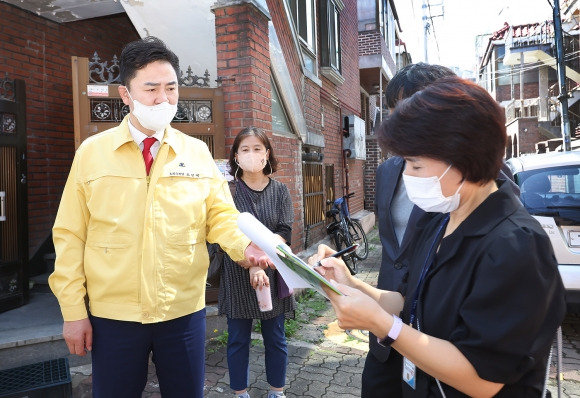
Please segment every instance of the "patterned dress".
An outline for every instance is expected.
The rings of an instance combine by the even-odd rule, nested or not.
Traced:
[[[282,299],[278,298],[278,287],[280,275],[276,270],[266,269],[270,282],[273,310],[265,312],[260,311],[254,288],[250,285],[249,271],[232,261],[226,253],[221,277],[218,302],[219,314],[236,319],[270,319],[284,313],[287,318],[294,317],[295,303],[293,295]],[[272,179],[262,191],[255,191],[248,187],[242,180],[238,179],[233,183],[234,199],[237,209],[241,212],[248,212],[252,214],[274,233],[282,237],[290,244],[293,219],[293,208],[288,188],[282,183]]]

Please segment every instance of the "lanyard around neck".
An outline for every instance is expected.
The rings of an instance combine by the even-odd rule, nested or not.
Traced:
[[[442,239],[443,235],[442,233],[445,229],[450,217],[448,213],[447,213],[438,228],[437,232],[425,259],[424,263],[419,280],[412,304],[410,318],[410,324],[412,327],[415,320],[418,301],[423,282],[431,267],[434,262],[434,258],[432,258],[433,251],[439,244]]]

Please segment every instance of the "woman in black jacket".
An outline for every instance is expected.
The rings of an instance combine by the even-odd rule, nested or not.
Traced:
[[[391,345],[404,357],[401,373],[402,393],[404,397],[454,397],[475,396],[542,397],[549,351],[556,331],[566,312],[564,290],[550,241],[538,222],[526,212],[505,182],[495,180],[501,166],[506,143],[505,117],[502,109],[484,89],[473,83],[456,77],[448,77],[436,82],[399,104],[381,129],[379,139],[382,149],[403,157],[407,163],[403,176],[408,197],[428,214],[418,222],[418,236],[412,248],[409,270],[397,292],[379,290],[349,275],[340,260],[326,259],[318,269],[328,279],[335,280],[344,297],[328,291],[341,327],[371,330],[382,345]],[[330,248],[321,245],[318,255],[324,257],[331,253]]]

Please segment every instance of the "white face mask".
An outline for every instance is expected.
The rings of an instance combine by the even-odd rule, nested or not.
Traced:
[[[132,98],[128,90],[127,92],[134,105],[132,113],[138,120],[141,125],[145,128],[156,132],[161,131],[172,121],[177,111],[177,104],[171,105],[168,101],[154,106],[147,106]]]
[[[409,176],[403,173],[403,178],[407,194],[409,198],[413,203],[426,212],[435,212],[446,213],[454,211],[459,207],[460,199],[459,192],[465,182],[463,181],[453,196],[446,197],[443,195],[440,181],[450,169],[452,167],[451,164],[440,177],[419,177]]]
[[[256,152],[248,152],[246,153],[238,153],[237,163],[241,169],[247,172],[252,172],[256,173],[262,171],[265,167],[267,163],[267,158],[264,153]]]

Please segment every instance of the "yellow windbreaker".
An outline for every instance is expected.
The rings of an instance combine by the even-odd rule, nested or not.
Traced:
[[[88,138],[78,149],[62,197],[53,229],[53,237],[56,253],[55,271],[49,278],[50,287],[58,299],[65,322],[87,318],[87,301],[92,315],[110,319],[148,323],[170,320],[198,311],[205,306],[205,282],[209,261],[205,242],[218,243],[236,261],[241,260],[250,240],[241,233],[236,224],[238,214],[225,179],[218,169],[205,143],[168,127],[150,174],[147,178],[142,155],[129,130],[127,116],[119,126]]]

